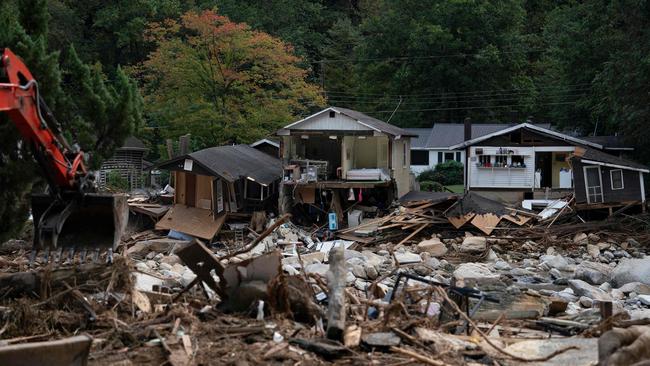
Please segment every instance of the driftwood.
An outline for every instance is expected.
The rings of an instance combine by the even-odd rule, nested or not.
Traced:
[[[89,263],[71,267],[59,268],[52,270],[35,270],[23,272],[0,274],[0,288],[4,291],[3,295],[10,297],[17,297],[27,293],[32,293],[37,294],[42,297],[47,296],[48,288],[60,287],[66,289],[68,284],[85,283],[91,280],[107,279],[111,276],[112,268],[104,264],[99,264]]]

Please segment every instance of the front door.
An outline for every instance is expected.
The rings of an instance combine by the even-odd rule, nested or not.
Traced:
[[[585,166],[584,169],[585,181],[585,185],[587,200],[588,204],[599,203],[603,203],[603,195],[601,174],[599,166]]]
[[[541,172],[541,180],[540,187],[544,188],[547,187],[552,188],[552,152],[535,152],[535,168]]]
[[[196,175],[190,173],[186,173],[186,182],[185,180],[186,188],[186,206],[191,207],[196,207]]]

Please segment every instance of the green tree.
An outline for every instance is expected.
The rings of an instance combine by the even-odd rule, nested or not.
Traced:
[[[528,105],[520,95],[477,93],[476,90],[507,90],[527,88],[527,79],[525,73],[527,50],[521,33],[525,13],[520,1],[510,0],[470,1],[450,1],[382,0],[374,3],[361,25],[362,41],[357,50],[358,70],[360,82],[355,101],[348,103],[359,110],[373,112],[375,116],[386,119],[399,104],[398,115],[390,122],[413,127],[432,121],[458,121],[468,116],[480,120],[499,120],[509,105]],[[525,106],[520,111],[528,111]]]
[[[66,132],[79,139],[83,148],[89,153],[91,166],[97,166],[103,158],[110,155],[115,148],[120,146],[126,134],[132,132],[141,119],[141,103],[135,87],[122,72],[118,72],[116,81],[110,83],[99,70],[88,74],[76,72],[88,66],[74,62],[74,51],[70,52],[71,61],[63,65],[59,60],[59,52],[49,51],[47,46],[49,13],[46,0],[2,1],[0,8],[0,45],[11,48],[26,64],[38,82],[40,92]],[[26,144],[22,143],[16,127],[3,113],[0,117],[0,186],[3,187],[0,198],[0,241],[20,231],[27,217],[29,192],[43,174],[32,160]]]
[[[301,60],[293,54],[291,47],[278,39],[261,32],[252,30],[245,24],[231,22],[228,18],[208,10],[201,13],[190,12],[183,16],[181,22],[170,20],[153,25],[149,33],[158,46],[147,61],[134,71],[145,80],[144,89],[147,109],[152,122],[164,127],[164,137],[175,137],[191,132],[193,141],[204,147],[227,143],[247,143],[264,136],[314,106],[320,106],[323,102],[319,88],[306,82],[307,70],[298,67]]]

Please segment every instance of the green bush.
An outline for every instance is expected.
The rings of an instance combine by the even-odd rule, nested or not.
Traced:
[[[129,184],[128,180],[122,177],[118,171],[112,170],[108,172],[106,179],[106,185],[109,190],[114,191],[125,192],[129,190]]]
[[[439,192],[445,191],[444,190],[444,186],[438,182],[428,181],[421,181],[420,184],[420,191]]]
[[[448,161],[436,165],[435,169],[423,171],[417,178],[419,182],[438,182],[444,186],[451,185],[458,185],[463,184],[463,166],[461,162],[453,161]]]

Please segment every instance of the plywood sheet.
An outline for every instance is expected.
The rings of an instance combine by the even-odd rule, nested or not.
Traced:
[[[451,217],[447,217],[448,221],[457,229],[458,229],[471,220],[476,215],[473,213],[470,213],[460,216]]]
[[[487,235],[490,235],[494,229],[498,224],[501,220],[501,217],[490,213],[484,214],[477,215],[472,219],[471,223],[480,230]]]
[[[203,239],[210,240],[217,234],[225,221],[226,215],[222,214],[214,218],[211,211],[193,207],[188,207],[184,205],[176,204],[167,213],[156,225],[156,229],[161,230],[174,230]]]
[[[299,186],[297,190],[296,195],[297,196],[301,199],[303,203],[314,204],[315,202],[315,191],[316,191],[314,187],[301,187]]]
[[[199,207],[207,209],[211,209],[212,195],[211,188],[212,190],[212,182],[213,178],[209,176],[201,175],[196,175],[196,197],[197,207]]]
[[[501,217],[517,225],[521,226],[530,221],[531,217],[517,216],[509,215],[505,215]]]

